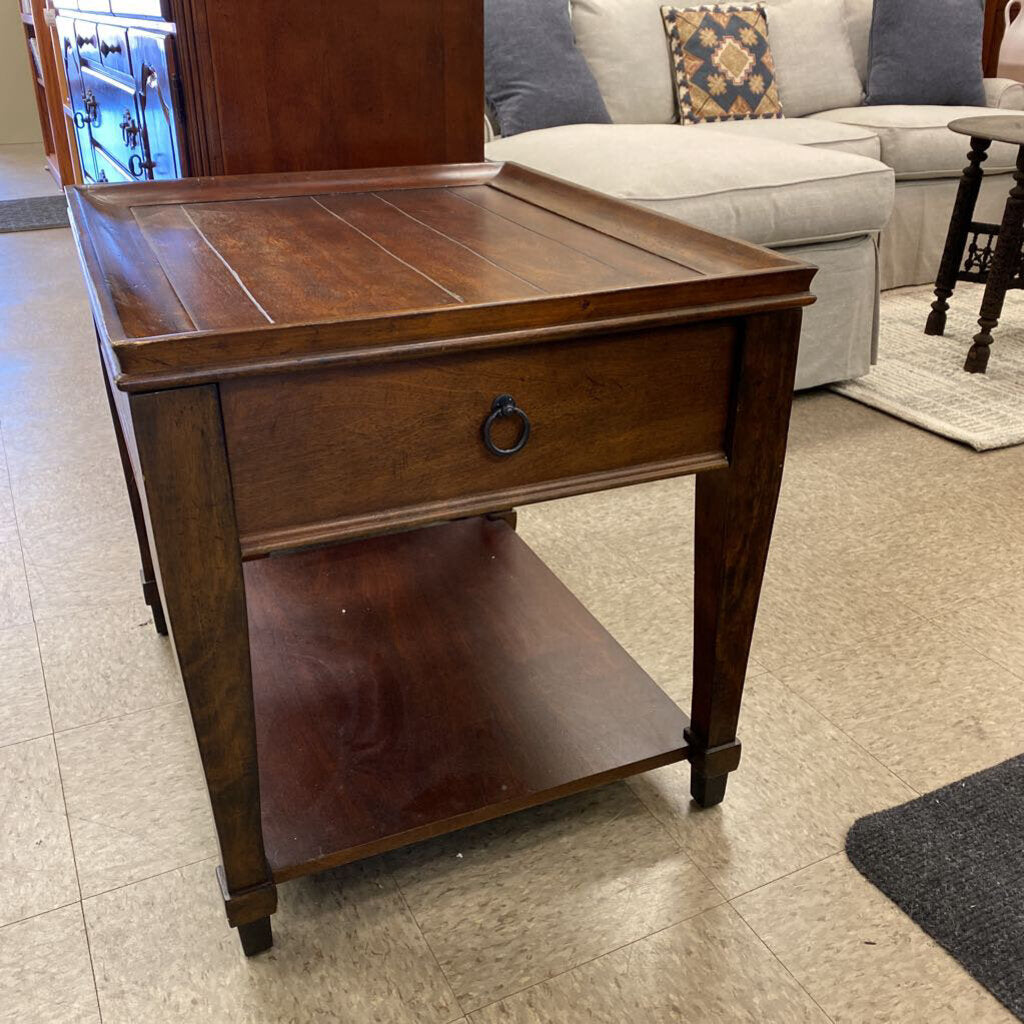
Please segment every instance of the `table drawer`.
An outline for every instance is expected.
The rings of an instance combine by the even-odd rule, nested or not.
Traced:
[[[78,51],[81,58],[99,64],[100,60],[97,27],[95,23],[75,20],[75,40]]]
[[[91,129],[93,140],[119,163],[133,171],[132,157],[138,157],[135,164],[139,171],[135,176],[141,179],[146,177],[141,164],[144,153],[135,91],[133,86],[114,81],[85,67],[82,72],[86,95],[92,97],[94,108]]]
[[[239,529],[248,552],[414,524],[685,472],[723,458],[738,329],[730,322],[410,361],[354,366],[309,373],[224,382],[221,393]],[[521,440],[529,418],[530,436],[518,454],[503,456],[487,450],[483,429],[498,397],[508,394],[522,412],[495,418],[491,439],[496,448],[511,449]]]
[[[97,29],[100,56],[105,67],[113,71],[129,76],[131,75],[131,65],[127,31],[119,26],[100,24]]]

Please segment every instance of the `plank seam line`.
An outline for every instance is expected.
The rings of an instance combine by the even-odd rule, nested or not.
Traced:
[[[447,294],[461,304],[466,304],[466,300],[461,296],[445,286],[412,264],[402,258],[335,211],[330,209],[315,196],[310,196],[313,202],[347,226],[358,233],[391,257]]]
[[[270,324],[275,324],[274,320],[249,289],[240,276],[213,244],[198,225],[185,205],[181,205],[180,208],[185,216],[199,236],[224,266],[248,298]]]

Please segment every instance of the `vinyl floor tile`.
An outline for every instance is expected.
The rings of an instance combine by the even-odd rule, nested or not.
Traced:
[[[563,971],[660,928],[674,924],[722,901],[720,894],[622,783],[412,847],[390,856],[398,884],[463,1007],[467,1012]]]
[[[704,811],[689,799],[689,765],[674,765],[630,780],[631,787],[721,891],[731,898],[843,849],[847,829],[862,815],[910,800],[913,792],[770,674],[748,679],[739,730],[744,754],[740,768],[730,779],[724,804]]]
[[[62,731],[181,700],[183,693],[170,640],[156,633],[151,614],[140,597],[136,602],[97,607],[87,612],[44,619],[39,625],[39,642],[55,730]]]
[[[0,925],[11,923],[65,906],[78,900],[79,894],[53,739],[48,736],[0,748],[0,866]]]
[[[32,624],[0,630],[0,747],[49,734],[52,730],[46,691],[41,668],[35,629]]]
[[[474,1024],[625,1024],[829,1024],[824,1014],[729,907],[723,906],[639,941],[471,1015]]]
[[[211,811],[187,708],[182,702],[57,734],[57,744],[83,896],[93,895],[213,855],[217,849]]]
[[[0,1024],[99,1024],[100,1019],[81,907],[76,904],[0,928]]]
[[[84,901],[104,1024],[327,1024],[342,1021],[364,1024],[446,1024],[461,1017],[461,1010],[392,880],[377,861],[366,862],[281,887],[279,912],[274,916],[275,947],[270,952],[247,961],[235,933],[227,925],[214,874],[215,861],[209,860]]]
[[[837,1024],[1009,1024],[1016,1019],[893,904],[856,872],[843,853],[737,899],[733,905],[786,967]]]
[[[983,656],[953,633],[928,623],[779,671],[780,678],[918,792],[926,792],[1020,753],[1024,722],[1024,690],[1020,678]]]

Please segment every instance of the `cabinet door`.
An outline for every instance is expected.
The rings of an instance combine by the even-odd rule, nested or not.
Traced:
[[[186,172],[181,142],[180,125],[172,36],[132,28],[130,35],[132,57],[139,103],[139,108],[151,177],[157,180],[181,178]]]
[[[61,50],[67,78],[70,102],[74,120],[74,132],[83,174],[90,180],[96,180],[96,174],[90,125],[93,110],[85,104],[85,92],[78,50],[75,24],[71,19],[57,18],[57,27],[61,42]]]

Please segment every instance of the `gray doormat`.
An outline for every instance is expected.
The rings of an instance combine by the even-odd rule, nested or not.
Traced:
[[[0,233],[65,228],[69,226],[67,211],[67,201],[64,195],[50,196],[0,201]]]
[[[1024,1021],[1024,755],[898,807],[863,818],[854,825],[847,838],[847,853],[854,866],[954,957],[964,968],[1019,1018]]]

